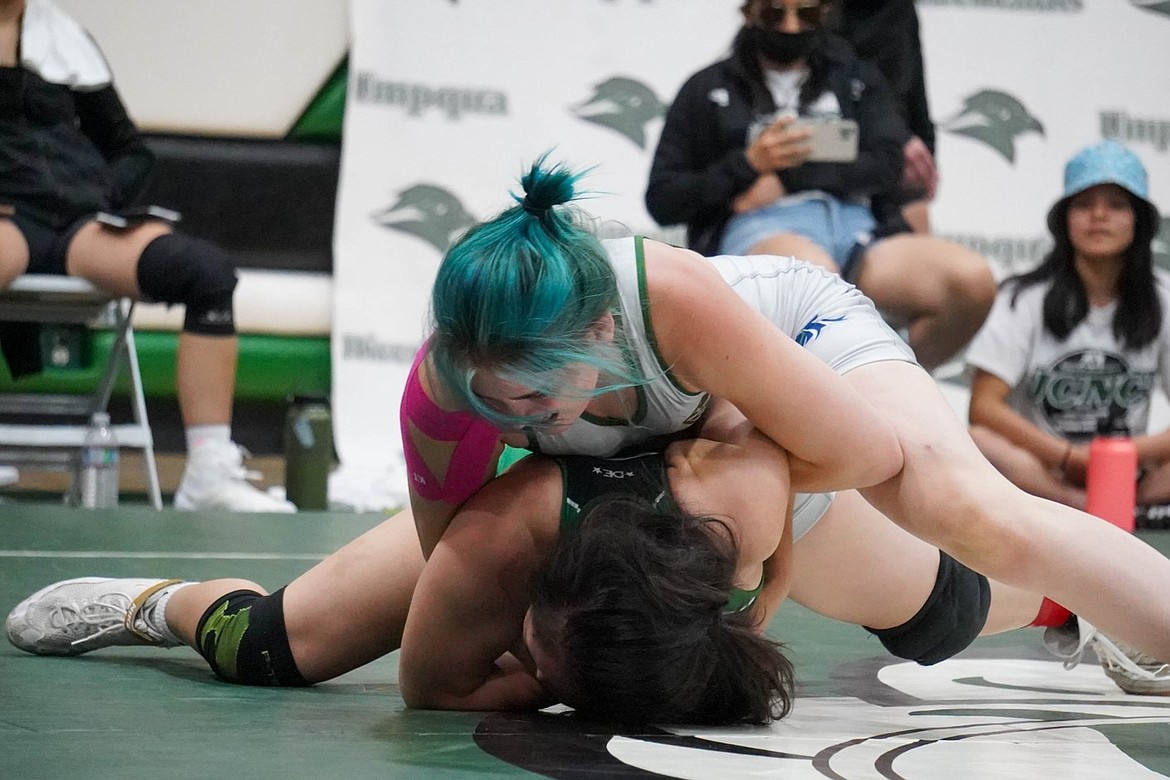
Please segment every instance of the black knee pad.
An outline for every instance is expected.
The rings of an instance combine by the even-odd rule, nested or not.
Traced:
[[[214,243],[179,233],[170,233],[158,237],[149,243],[143,251],[137,266],[137,283],[142,294],[151,301],[187,306],[183,330],[207,335],[229,335],[235,333],[233,303],[233,295],[237,280],[233,264],[228,254]]]
[[[985,625],[990,604],[990,588],[986,577],[972,570],[940,551],[939,568],[934,589],[921,609],[908,622],[896,627],[878,630],[866,627],[869,632],[877,636],[891,654],[924,665],[931,665],[947,659],[969,646],[980,633]]]
[[[293,687],[309,685],[297,668],[291,653],[284,621],[283,588],[267,597],[250,590],[232,591],[211,604],[200,619],[196,630],[197,648],[219,678],[230,682],[248,685]]]

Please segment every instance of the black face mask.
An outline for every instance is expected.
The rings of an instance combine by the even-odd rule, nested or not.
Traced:
[[[780,65],[786,65],[808,56],[816,45],[816,30],[807,30],[796,33],[791,33],[752,27],[754,41],[758,52],[767,59]]]

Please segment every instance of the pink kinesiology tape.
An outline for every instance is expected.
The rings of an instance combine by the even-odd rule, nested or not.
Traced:
[[[418,369],[428,349],[425,343],[417,355],[407,380],[400,409],[400,421],[404,453],[411,485],[415,492],[424,499],[459,504],[471,496],[482,484],[498,445],[500,432],[481,418],[465,411],[453,412],[441,409],[426,394],[418,377]],[[413,428],[417,432],[436,441],[456,443],[444,479],[440,480],[428,467],[415,446]]]

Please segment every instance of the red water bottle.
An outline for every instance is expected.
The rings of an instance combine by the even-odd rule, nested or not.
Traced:
[[[1132,533],[1135,529],[1136,484],[1138,461],[1136,447],[1123,426],[1111,421],[1105,430],[1090,442],[1086,484],[1086,511]]]

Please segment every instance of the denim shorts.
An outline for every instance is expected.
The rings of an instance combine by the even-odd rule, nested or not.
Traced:
[[[868,205],[844,201],[825,193],[811,193],[792,198],[785,198],[755,210],[735,215],[727,222],[721,241],[719,253],[727,255],[745,255],[759,242],[781,233],[793,233],[807,238],[826,250],[838,266],[843,277],[848,279],[848,265],[858,257],[857,247],[869,245],[876,222]]]

